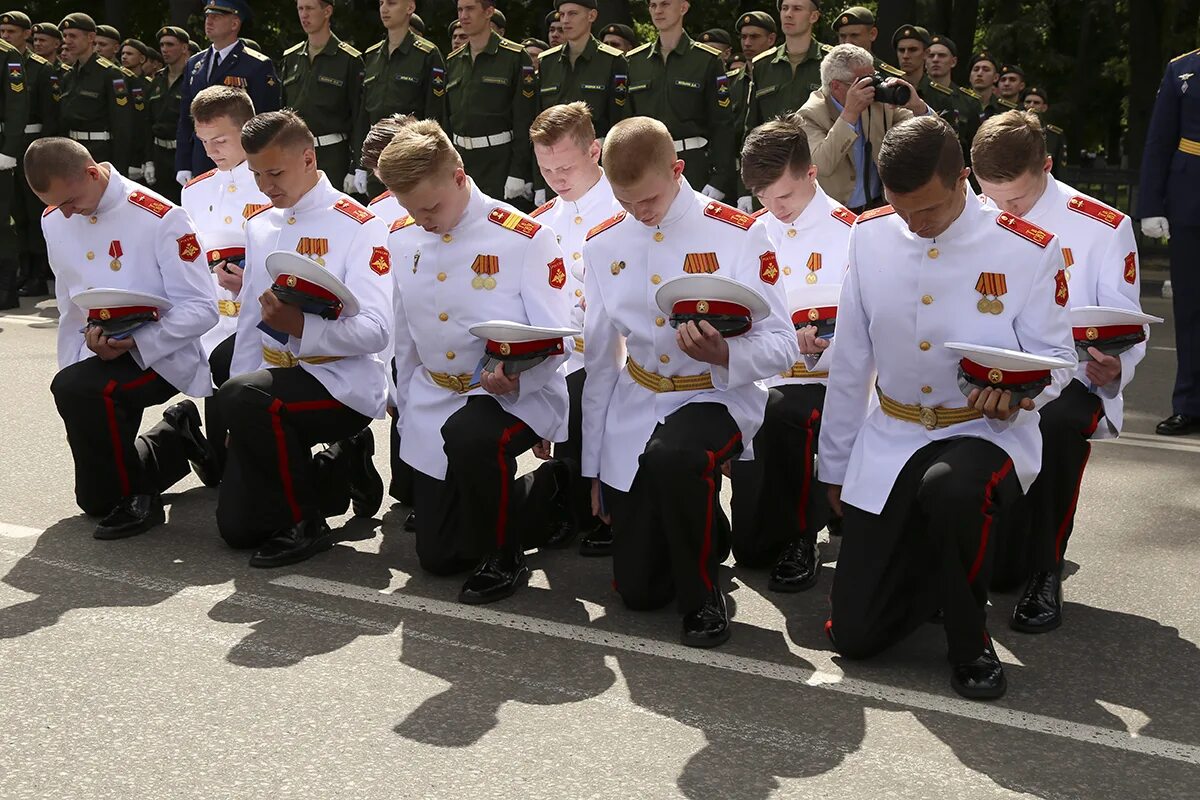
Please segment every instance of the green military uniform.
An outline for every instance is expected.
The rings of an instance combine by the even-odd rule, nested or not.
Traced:
[[[46,254],[46,244],[41,230],[40,217],[45,207],[25,181],[22,159],[18,158],[16,173],[17,195],[12,205],[12,213],[27,278],[26,285],[30,294],[44,294],[44,282],[51,276]],[[31,51],[24,52],[24,91],[28,94],[29,114],[25,129],[25,148],[35,140],[47,136],[58,135],[58,105],[51,81],[54,68],[49,62]]]
[[[1040,112],[1035,112],[1042,124],[1046,142],[1047,152],[1053,159],[1052,174],[1059,178],[1060,170],[1067,165],[1067,144],[1064,130],[1059,126],[1049,123],[1047,114]]]
[[[153,147],[151,135],[151,122],[147,102],[149,94],[149,81],[125,67],[119,67],[127,82],[134,111],[135,141],[131,155],[131,168],[140,169],[144,164],[152,159]]]
[[[937,84],[926,73],[916,87],[919,95],[933,111],[949,123],[955,130],[960,140],[968,165],[971,143],[978,128],[983,110],[977,94],[952,83],[949,87]]]
[[[809,49],[802,60],[793,67],[786,49],[786,42],[757,56],[753,62],[754,85],[751,92],[746,124],[747,131],[774,118],[783,116],[799,109],[808,99],[813,91],[821,88],[820,65],[824,56],[831,48],[813,39]]]
[[[182,188],[174,178],[175,173],[176,137],[179,119],[182,89],[186,70],[180,72],[172,83],[168,68],[163,68],[156,73],[149,87],[148,113],[151,129],[151,150],[156,176],[155,190],[174,202],[179,204]]]
[[[451,132],[467,172],[482,192],[496,199],[503,199],[506,179],[512,177],[532,184],[532,154],[528,133],[537,109],[537,75],[531,58],[518,43],[501,37],[493,31],[484,49],[473,59],[469,42],[447,56],[447,86]]]
[[[709,185],[724,194],[724,200],[733,203],[736,187],[734,111],[732,87],[717,49],[693,40],[685,32],[676,47],[664,59],[659,38],[629,51],[629,105],[631,115],[653,117],[663,122],[671,133],[679,157],[685,162],[684,174],[691,186],[698,191]]]
[[[78,64],[63,76],[60,115],[63,132],[81,143],[98,162],[109,161],[121,174],[127,174],[137,149],[135,112],[126,78],[118,66],[94,52],[86,61]]]
[[[347,174],[359,161],[362,140],[354,140],[355,127],[358,121],[364,71],[363,58],[361,52],[332,34],[320,52],[310,53],[307,40],[284,51],[281,67],[283,105],[294,110],[305,120],[317,141],[317,164],[335,188],[341,192]]]
[[[588,105],[598,137],[603,138],[614,124],[630,115],[627,101],[628,67],[624,53],[590,36],[583,50],[572,65],[568,43],[546,49],[539,57],[540,72],[539,111],[555,105],[581,101]]]
[[[985,120],[995,115],[1018,109],[1017,105],[1000,97],[994,90],[988,102],[982,106],[981,120]]]
[[[29,93],[26,89],[27,76],[25,70],[23,53],[5,41],[0,40],[0,57],[5,58],[6,76],[3,85],[3,135],[0,141],[0,153],[20,163],[26,143],[26,128],[30,113]],[[0,170],[0,308],[10,308],[18,305],[16,280],[18,268],[17,245],[10,217],[15,191],[15,168]]]

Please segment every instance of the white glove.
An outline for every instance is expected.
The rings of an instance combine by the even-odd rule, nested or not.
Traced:
[[[353,178],[353,183],[354,193],[366,196],[368,183],[368,174],[366,170],[360,169],[356,169]]]
[[[344,177],[342,186],[341,188],[344,193],[349,194],[354,194],[354,177],[353,173],[347,173]]]
[[[712,186],[706,184],[700,193],[715,200],[720,201],[724,199],[725,195],[724,193]]]
[[[143,164],[143,176],[147,185],[154,185],[156,182],[156,170],[154,162],[148,161]]]
[[[1143,234],[1149,238],[1158,239],[1165,239],[1170,237],[1168,220],[1164,217],[1149,217],[1141,220],[1141,229]]]
[[[534,205],[539,207],[547,202],[546,189],[538,189],[534,194],[533,201]]]
[[[5,171],[13,169],[17,166],[17,160],[11,156],[0,154],[0,171]]]
[[[192,172],[187,170],[183,170],[176,173],[176,180],[180,186],[184,186],[193,178]]]
[[[525,195],[525,182],[519,178],[510,176],[506,180],[503,193],[503,199],[507,201],[519,198]]]
[[[737,205],[738,210],[748,214],[753,212],[753,200],[752,196],[743,196],[738,198]]]
[[[128,169],[128,178],[132,180],[139,181],[143,179],[143,167],[139,166],[130,166]]]

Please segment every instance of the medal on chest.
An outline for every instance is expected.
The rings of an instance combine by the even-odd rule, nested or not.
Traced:
[[[112,240],[108,253],[111,257],[110,266],[111,271],[119,271],[122,266],[120,259],[123,254],[121,243],[117,240]]]
[[[298,241],[296,249],[298,253],[309,258],[319,265],[324,267],[326,263],[324,257],[328,253],[329,247],[328,239],[324,238],[302,237]]]
[[[1001,273],[980,273],[975,290],[981,294],[981,298],[977,304],[977,310],[981,313],[989,313],[993,315],[998,315],[1004,311],[1004,304],[999,298],[1007,293],[1006,276]]]
[[[477,275],[472,281],[472,288],[478,290],[493,290],[497,284],[496,280],[493,276],[499,272],[498,256],[481,254],[476,256],[471,268]]]
[[[1064,262],[1064,272],[1066,280],[1070,281],[1071,275],[1070,269],[1074,263],[1073,254],[1071,248],[1064,247],[1062,250]]]
[[[817,252],[811,252],[806,265],[809,271],[805,278],[806,281],[809,285],[818,283],[818,277],[817,273],[822,267],[822,254]]]

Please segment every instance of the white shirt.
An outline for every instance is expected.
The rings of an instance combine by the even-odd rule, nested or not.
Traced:
[[[385,361],[392,328],[392,281],[387,253],[387,229],[384,223],[332,186],[322,172],[319,182],[291,208],[270,208],[251,217],[246,224],[246,267],[242,292],[245,301],[238,318],[235,349],[230,374],[235,376],[265,368],[263,348],[284,349],[296,357],[335,356],[341,360],[316,364],[300,361],[300,367],[314,376],[336,400],[368,417],[383,418],[386,406],[388,381]],[[330,320],[306,313],[302,338],[291,337],[286,347],[256,327],[261,321],[259,298],[272,284],[264,262],[270,253],[279,250],[302,252],[301,238],[313,239],[325,245],[324,267],[344,283],[361,307],[357,315]]]
[[[270,204],[269,199],[259,190],[247,163],[244,161],[230,170],[214,169],[194,178],[182,188],[181,203],[193,221],[205,251],[226,247],[245,246],[245,219]],[[201,338],[205,353],[211,355],[212,350],[236,331],[238,314],[240,307],[239,295],[220,287],[215,273],[210,273],[217,299],[219,316],[217,324]]]
[[[897,476],[914,452],[929,443],[966,435],[989,440],[1008,452],[1023,489],[1028,490],[1040,468],[1042,442],[1036,412],[1021,411],[1005,422],[978,419],[936,429],[886,416],[880,407],[868,408],[876,383],[883,394],[899,402],[926,407],[963,408],[966,404],[957,379],[960,356],[942,345],[950,340],[1019,350],[1076,361],[1067,316],[1062,257],[1057,239],[1017,218],[985,207],[969,195],[962,214],[936,239],[923,239],[910,232],[901,217],[887,209],[862,215],[851,232],[848,268],[839,303],[835,352],[831,364],[819,446],[820,473],[824,482],[842,486],[842,500],[872,514],[881,513]],[[1004,275],[1008,290],[997,298],[1004,306],[998,315],[979,310],[981,295],[976,289],[982,273]],[[1038,408],[1056,397],[1074,369],[1053,372],[1053,382],[1034,400]],[[1026,230],[1040,245],[1025,238],[1001,222]]]
[[[394,222],[408,216],[407,212],[400,204],[391,191],[387,190],[369,201],[368,208],[373,214],[381,219],[390,227]]]
[[[1069,308],[1096,305],[1140,311],[1140,287],[1137,245],[1131,221],[1127,216],[1049,176],[1045,191],[1024,218],[1057,235],[1063,251],[1069,290]],[[1147,352],[1145,341],[1121,354],[1121,377],[1103,387],[1093,387],[1086,376],[1086,362],[1081,362],[1074,376],[1100,398],[1103,404],[1106,424],[1098,427],[1094,438],[1113,438],[1119,434],[1123,424],[1123,390],[1133,378],[1137,366]]]
[[[580,277],[586,273],[583,256],[583,244],[588,231],[621,210],[613,195],[610,183],[602,172],[600,179],[578,201],[569,201],[557,196],[530,214],[555,232],[568,268],[567,290],[572,304],[571,326],[583,329],[585,316],[583,298],[584,281]],[[581,336],[574,341],[568,359],[568,374],[584,367],[585,338]]]
[[[613,488],[627,492],[637,474],[639,459],[656,426],[681,407],[694,401],[724,404],[739,427],[745,457],[750,457],[750,443],[762,422],[768,390],[756,382],[789,368],[800,356],[773,250],[765,227],[748,216],[697,193],[682,182],[680,190],[659,227],[649,228],[630,215],[618,215],[619,220],[590,236],[582,251],[588,264],[584,290],[588,301],[585,332],[587,377],[583,398],[583,476],[598,477]],[[728,339],[729,367],[719,367],[689,358],[677,345],[676,332],[655,302],[655,290],[662,282],[685,274],[685,260],[690,253],[717,264],[716,275],[733,279],[756,290],[769,303],[771,314],[742,335]],[[626,355],[646,369],[668,378],[711,373],[713,389],[656,393],[635,382],[625,367]]]
[[[488,395],[481,387],[462,394],[436,384],[429,373],[468,377],[468,385],[477,381],[486,343],[469,332],[471,326],[492,319],[549,327],[567,327],[570,312],[562,256],[551,229],[522,216],[513,207],[482,194],[472,181],[470,199],[461,221],[446,235],[427,232],[407,217],[394,225],[389,241],[395,264],[395,351],[397,424],[401,435],[401,460],[432,478],[444,479],[448,465],[440,430],[449,417],[464,406],[469,396]],[[518,392],[493,398],[541,437],[553,441],[566,440],[568,401],[565,378],[565,356],[554,356],[521,374]]]
[[[134,332],[132,356],[141,368],[154,370],[178,390],[193,397],[205,397],[212,393],[210,369],[198,339],[216,323],[217,310],[207,266],[188,213],[149,189],[120,175],[106,162],[111,177],[94,214],[65,217],[55,206],[45,210],[41,222],[55,279],[56,299],[60,314],[57,347],[59,369],[94,356],[80,331],[86,324],[87,310],[74,305],[72,297],[86,289],[111,288],[143,292],[167,298],[173,306],[156,322]]]
[[[225,63],[231,53],[232,49],[238,44],[239,40],[235,39],[233,43],[222,49],[216,52],[221,63]],[[208,68],[206,76],[206,80],[211,78],[211,74],[218,60],[213,57],[214,47],[210,44],[208,59]]]

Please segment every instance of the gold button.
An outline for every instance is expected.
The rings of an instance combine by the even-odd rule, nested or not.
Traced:
[[[795,238],[798,234],[795,228],[790,228],[787,233],[788,238]]]
[[[295,217],[289,217],[287,223],[287,224],[291,225],[295,225],[296,221]]]
[[[931,347],[931,343],[927,341],[922,341],[919,346],[922,351],[928,351]]]
[[[661,363],[665,364],[669,363],[670,359],[668,355],[664,354],[662,355],[661,355],[659,359]]]
[[[448,243],[452,242],[453,238],[449,233],[442,235],[442,240],[444,243]]]
[[[657,285],[661,282],[661,277],[657,274],[653,274],[650,279],[651,283]]]
[[[577,261],[581,259],[581,253],[577,252],[576,252],[572,254],[573,258],[573,259]]]
[[[665,238],[663,233],[660,231],[656,231],[654,235],[654,240],[657,242],[662,242]]]
[[[922,393],[927,394],[928,394],[932,393],[933,389],[931,386],[926,385],[921,388]]]
[[[940,255],[938,248],[934,247],[929,249],[927,255],[928,253],[929,258],[933,259],[937,259]]]
[[[232,222],[232,217],[227,215],[224,219],[224,223],[227,224],[231,224]]]
[[[93,251],[87,251],[86,256],[87,260],[92,260],[96,257],[95,256]]]
[[[453,351],[448,351],[446,354],[446,358],[450,360],[454,359],[456,355]]]
[[[437,274],[437,279],[440,283],[445,281],[447,277],[446,273],[442,272],[441,272]]]
[[[95,224],[98,222],[98,218],[95,216],[91,216],[89,219],[90,224]]]
[[[928,305],[932,304],[933,300],[933,296],[927,294],[922,297],[921,301],[924,305]]]
[[[232,184],[228,186],[228,192],[233,193],[237,191],[237,186],[233,184]]]
[[[574,292],[575,297],[578,297],[576,298],[582,297],[582,291],[578,289]]]
[[[660,316],[655,319],[655,325],[661,327],[665,325],[665,319]]]
[[[448,321],[449,317],[447,313],[443,312],[439,314],[439,320],[444,322]]]
[[[582,216],[576,216],[574,219],[574,223],[577,224],[582,224],[583,220]]]
[[[784,267],[782,272],[786,275],[790,275],[792,273],[792,269],[789,267]]]

